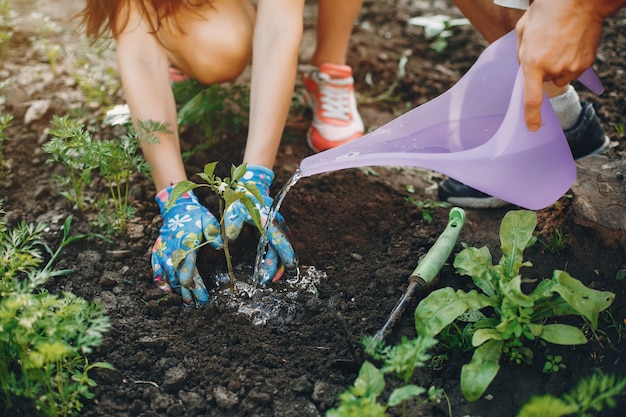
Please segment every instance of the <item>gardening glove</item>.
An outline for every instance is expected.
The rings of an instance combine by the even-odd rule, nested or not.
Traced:
[[[297,267],[297,259],[293,248],[287,237],[288,231],[283,218],[280,213],[276,213],[275,220],[268,230],[267,235],[269,245],[261,270],[257,271],[260,275],[260,281],[262,285],[278,281],[284,273],[285,269],[292,270]],[[245,174],[238,182],[240,190],[248,193],[259,211],[262,225],[265,225],[273,200],[270,196],[270,187],[274,178],[274,172],[268,168],[257,165],[248,165]],[[227,238],[233,240],[239,236],[244,223],[254,225],[253,219],[244,204],[240,201],[236,201],[228,207],[224,219]],[[257,187],[263,199],[265,207],[253,196],[242,185],[252,183]]]
[[[214,249],[221,249],[223,245],[219,222],[208,209],[201,205],[192,191],[186,192],[179,197],[168,207],[169,196],[175,186],[170,186],[159,192],[156,197],[164,223],[160,229],[160,233],[152,249],[152,264],[154,280],[158,287],[169,292],[173,291],[181,295],[185,303],[189,304],[194,301],[205,305],[208,301],[208,293],[204,283],[196,267],[197,250],[192,250],[202,242],[203,236]],[[177,250],[189,251],[177,266],[172,258]]]

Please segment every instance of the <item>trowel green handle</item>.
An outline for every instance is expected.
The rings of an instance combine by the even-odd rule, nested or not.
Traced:
[[[449,221],[446,227],[437,240],[417,266],[409,278],[409,284],[405,293],[391,313],[389,318],[381,330],[374,335],[373,342],[376,343],[385,339],[391,331],[396,322],[400,319],[405,308],[413,299],[417,294],[423,290],[435,279],[454,248],[465,222],[465,213],[461,208],[453,207],[449,214]]]
[[[419,263],[409,278],[411,282],[421,280],[428,284],[435,278],[449,257],[456,244],[461,231],[465,223],[465,213],[461,208],[453,207],[449,214],[449,221],[446,227],[435,243]]]

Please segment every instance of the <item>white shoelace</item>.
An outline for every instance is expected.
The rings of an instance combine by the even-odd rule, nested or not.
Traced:
[[[321,82],[319,83],[320,91],[320,105],[323,117],[346,121],[350,121],[350,90],[346,87],[352,84],[352,79],[348,78],[336,80],[332,79],[326,74],[322,73],[318,73],[318,78]]]

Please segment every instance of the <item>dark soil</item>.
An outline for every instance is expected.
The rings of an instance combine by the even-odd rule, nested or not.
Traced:
[[[409,275],[446,226],[449,208],[433,207],[433,222],[424,221],[421,210],[406,199],[436,201],[436,186],[442,175],[412,168],[379,167],[331,172],[300,180],[286,196],[281,212],[290,227],[304,277],[316,277],[315,292],[297,289],[295,280],[262,292],[262,300],[228,296],[216,291],[210,303],[203,308],[184,307],[178,296],[166,296],[153,286],[148,252],[158,233],[160,219],[150,179],[135,177],[132,192],[137,212],[127,235],[114,237],[112,244],[90,238],[66,249],[57,267],[75,269],[71,275],[59,277],[48,285],[51,292],[68,291],[103,304],[113,325],[91,360],[110,362],[116,370],[96,373],[95,399],[85,405],[83,416],[319,416],[338,403],[338,395],[352,385],[363,358],[360,338],[377,333],[406,289]],[[0,112],[15,115],[4,152],[12,170],[0,185],[7,222],[40,221],[50,224],[49,245],[58,244],[64,218],[74,215],[73,233],[95,232],[88,222],[93,213],[81,213],[70,208],[51,175],[64,173],[62,168],[48,163],[40,147],[47,139],[46,130],[52,115],[80,114],[97,136],[112,134],[100,123],[104,108],[81,90],[73,76],[95,68],[77,65],[77,55],[69,52],[77,40],[65,18],[81,7],[81,1],[67,0],[41,5],[33,0],[14,0],[14,7],[22,18],[0,60],[0,79],[14,77],[0,99]],[[575,222],[572,206],[574,191],[554,205],[538,212],[538,232],[545,241],[556,227],[570,240],[559,256],[536,244],[525,255],[534,265],[525,272],[533,278],[550,277],[554,269],[563,269],[592,288],[613,291],[617,297],[609,312],[602,314],[597,338],[590,334],[588,344],[580,347],[533,346],[536,356],[531,366],[516,366],[503,360],[503,367],[484,398],[469,404],[459,390],[460,368],[471,358],[471,352],[434,350],[449,357],[440,367],[428,366],[418,371],[415,384],[444,388],[454,416],[513,416],[532,395],[567,392],[596,369],[624,376],[626,298],[624,283],[614,277],[626,263],[623,243],[607,242],[598,233]],[[407,25],[408,18],[422,14],[460,15],[447,1],[366,0],[354,35],[348,61],[354,68],[361,113],[370,130],[448,90],[472,64],[487,45],[471,26],[458,27],[441,55],[430,49],[421,28]],[[580,95],[594,104],[613,145],[611,160],[622,161],[626,152],[620,127],[625,110],[626,12],[607,22],[595,67],[607,90],[599,98],[580,87]],[[302,159],[311,154],[304,138],[311,114],[293,109],[275,167],[275,193],[291,177]],[[493,253],[499,253],[498,228],[506,209],[489,211],[467,210],[467,223],[459,240],[473,246],[488,246]],[[200,171],[205,163],[219,160],[222,171],[240,162],[246,134],[238,131],[204,151],[196,152],[187,164],[190,176]],[[39,32],[30,15],[36,7],[60,27],[45,36],[69,51],[61,55],[54,75],[47,57],[28,40]],[[235,262],[242,266],[241,281],[255,258],[256,238],[251,231],[239,239],[235,249]],[[206,278],[225,271],[221,255],[203,250],[198,261]],[[313,50],[315,1],[307,5],[302,63]],[[469,288],[469,278],[460,276],[446,263],[436,285]],[[375,100],[397,77],[399,59],[410,55],[407,71],[389,100]],[[407,311],[388,341],[396,344],[402,336],[415,336],[411,311]],[[546,354],[563,354],[566,368],[550,376],[541,372]],[[27,125],[24,121],[26,111],[34,100],[50,100],[47,112]],[[421,406],[414,416],[448,416],[448,403]],[[183,135],[186,150],[204,141],[193,128]],[[115,67],[111,56],[89,56],[99,65]],[[120,90],[113,88],[108,98],[111,104],[123,104]],[[622,416],[626,400],[621,397],[617,409],[600,415]],[[104,184],[96,182],[92,193],[106,193]],[[250,312],[241,305],[275,310]],[[302,94],[302,85],[297,85],[296,98]],[[9,415],[28,415],[14,410]]]

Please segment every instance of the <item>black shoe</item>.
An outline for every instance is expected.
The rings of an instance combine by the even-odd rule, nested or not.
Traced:
[[[573,127],[564,131],[566,138],[574,159],[579,159],[590,155],[603,153],[608,150],[610,142],[606,136],[594,109],[590,102],[581,101],[582,111],[577,121]],[[458,207],[473,208],[497,208],[509,205],[506,201],[488,195],[451,178],[448,178],[439,184],[438,195],[439,200],[448,202]]]

